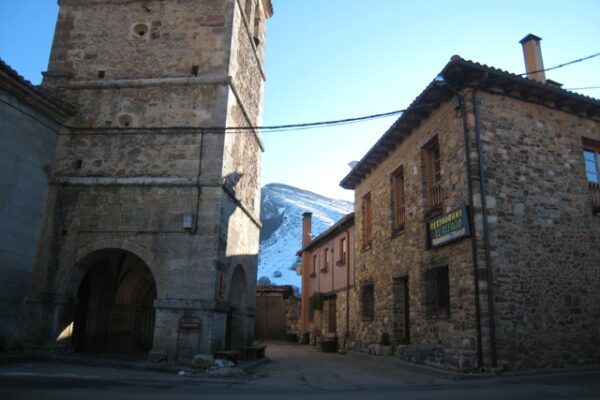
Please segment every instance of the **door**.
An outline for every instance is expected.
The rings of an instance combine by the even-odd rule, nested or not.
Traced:
[[[410,341],[410,309],[408,283],[408,277],[402,277],[393,279],[393,339],[396,344],[409,343]]]

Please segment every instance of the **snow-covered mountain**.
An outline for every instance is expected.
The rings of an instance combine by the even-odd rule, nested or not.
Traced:
[[[312,213],[312,236],[315,237],[324,231],[346,214],[353,211],[353,204],[347,201],[331,199],[305,190],[282,184],[268,184],[262,188],[261,221],[262,225],[258,266],[258,278],[267,277],[272,284],[279,285],[289,284],[299,288],[301,284],[301,276],[297,275],[296,270],[301,260],[295,255],[301,247],[302,229],[302,214],[307,211]]]

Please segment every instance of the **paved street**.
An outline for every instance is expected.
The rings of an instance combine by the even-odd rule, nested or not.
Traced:
[[[330,399],[484,399],[600,399],[600,369],[553,373],[528,374],[486,378],[456,380],[450,375],[408,367],[389,358],[354,355],[324,354],[311,347],[292,344],[269,344],[267,354],[273,360],[240,378],[210,378],[198,375],[182,376],[175,374],[112,368],[40,363],[5,364],[0,366],[0,399],[145,399],[265,399],[303,399],[307,398]]]

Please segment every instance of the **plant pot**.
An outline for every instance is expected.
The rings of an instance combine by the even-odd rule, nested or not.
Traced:
[[[391,345],[382,345],[382,352],[384,356],[389,356],[393,355],[393,346]]]
[[[298,335],[294,333],[287,333],[286,336],[286,341],[291,342],[298,342]]]
[[[310,344],[310,334],[307,332],[306,332],[302,334],[300,342],[302,344]]]
[[[337,350],[337,338],[325,338],[320,341],[322,353],[323,352],[330,353],[335,353]]]

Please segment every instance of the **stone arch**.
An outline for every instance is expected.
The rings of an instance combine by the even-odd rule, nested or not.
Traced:
[[[111,249],[120,249],[132,253],[142,260],[152,273],[156,284],[157,294],[157,298],[163,298],[167,297],[169,282],[168,276],[159,261],[147,247],[132,241],[115,238],[107,238],[92,241],[83,244],[78,247],[75,254],[75,263],[68,266],[64,273],[61,291],[66,297],[67,301],[72,293],[72,285],[74,280],[80,275],[79,279],[83,279],[83,274],[75,268],[84,258],[93,254],[100,250]]]
[[[230,279],[229,292],[229,310],[227,320],[227,330],[226,347],[232,349],[241,349],[250,345],[252,340],[251,334],[250,319],[248,316],[248,286],[247,275],[242,265],[237,265],[234,269]]]
[[[136,254],[120,248],[103,248],[92,252],[82,257],[72,266],[63,283],[64,294],[72,305],[70,312],[62,314],[70,321],[70,333],[62,339],[70,339],[74,351],[121,353],[145,353],[151,349],[154,330],[154,301],[157,297],[157,287],[153,273],[144,260]],[[61,325],[65,326],[66,320]]]

